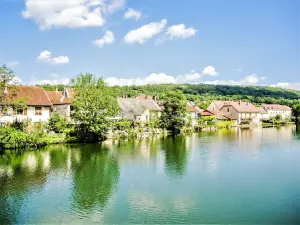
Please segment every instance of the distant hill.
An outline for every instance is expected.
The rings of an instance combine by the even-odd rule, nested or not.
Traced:
[[[205,102],[209,102],[213,100],[242,100],[247,101],[258,104],[266,103],[277,104],[283,104],[291,106],[295,104],[300,103],[300,91],[288,89],[270,87],[266,86],[247,86],[223,85],[201,84],[159,84],[157,85],[129,86],[115,86],[113,87],[118,95],[121,96],[135,97],[139,94],[144,94],[156,96],[160,98],[164,98],[165,93],[170,90],[180,90],[187,96],[188,100],[194,101]],[[56,86],[60,90],[64,89],[64,85],[53,86],[51,85],[40,85],[47,90],[55,90]]]
[[[151,95],[156,95],[163,98],[166,91],[171,90],[180,90],[186,95],[189,100],[197,101],[210,101],[219,99],[220,100],[243,100],[248,101],[259,104],[264,103],[281,104],[292,105],[300,102],[300,91],[287,89],[277,88],[265,86],[245,86],[223,85],[201,84],[161,84],[157,85],[131,86],[115,87],[121,95],[135,96],[140,93]]]

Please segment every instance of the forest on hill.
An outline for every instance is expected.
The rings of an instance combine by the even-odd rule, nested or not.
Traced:
[[[161,99],[163,99],[166,92],[172,90],[180,90],[186,95],[188,100],[192,101],[201,102],[210,102],[213,100],[239,100],[248,101],[257,104],[267,103],[268,104],[282,104],[291,106],[300,103],[300,91],[288,89],[277,88],[265,86],[248,86],[226,85],[198,84],[156,84],[158,85],[128,86],[114,86],[112,87],[119,96],[123,96],[134,97],[140,94],[144,94],[156,96]],[[47,85],[41,85],[47,90],[55,90],[56,86],[60,91],[65,87],[62,85],[55,86]]]

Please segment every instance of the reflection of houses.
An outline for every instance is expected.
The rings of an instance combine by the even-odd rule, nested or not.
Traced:
[[[149,122],[151,119],[159,117],[161,113],[161,109],[158,105],[153,99],[143,98],[118,98],[118,104],[120,108],[121,111],[117,117],[118,118],[124,118],[135,121],[140,122]]]
[[[26,119],[30,119],[34,122],[45,122],[49,119],[51,110],[52,104],[48,96],[45,91],[42,87],[34,86],[24,86],[20,85],[15,87],[8,87],[5,92],[7,99],[8,99],[6,103],[3,103],[10,105],[13,100],[19,99],[23,99],[25,101],[21,103],[27,106],[24,108],[13,109],[13,107],[9,108],[2,116],[0,120],[3,123],[12,123],[15,119],[20,121]]]
[[[264,104],[262,105],[263,109],[267,112],[267,118],[271,118],[276,116],[279,115],[284,119],[292,117],[291,116],[291,108],[289,106],[274,104]]]

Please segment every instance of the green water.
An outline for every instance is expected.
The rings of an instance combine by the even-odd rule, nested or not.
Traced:
[[[300,138],[294,126],[278,128],[259,128],[244,130],[236,129],[174,137],[156,138],[125,142],[108,142],[100,144],[51,146],[44,150],[28,152],[14,152],[0,156],[0,224],[89,224],[160,223],[227,224],[300,224]]]

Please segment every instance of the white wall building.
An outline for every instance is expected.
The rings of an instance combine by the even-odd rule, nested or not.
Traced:
[[[281,115],[282,119],[291,118],[292,114],[292,110],[289,106],[274,104],[263,104],[262,106],[267,113],[267,118],[272,118],[278,115]]]

